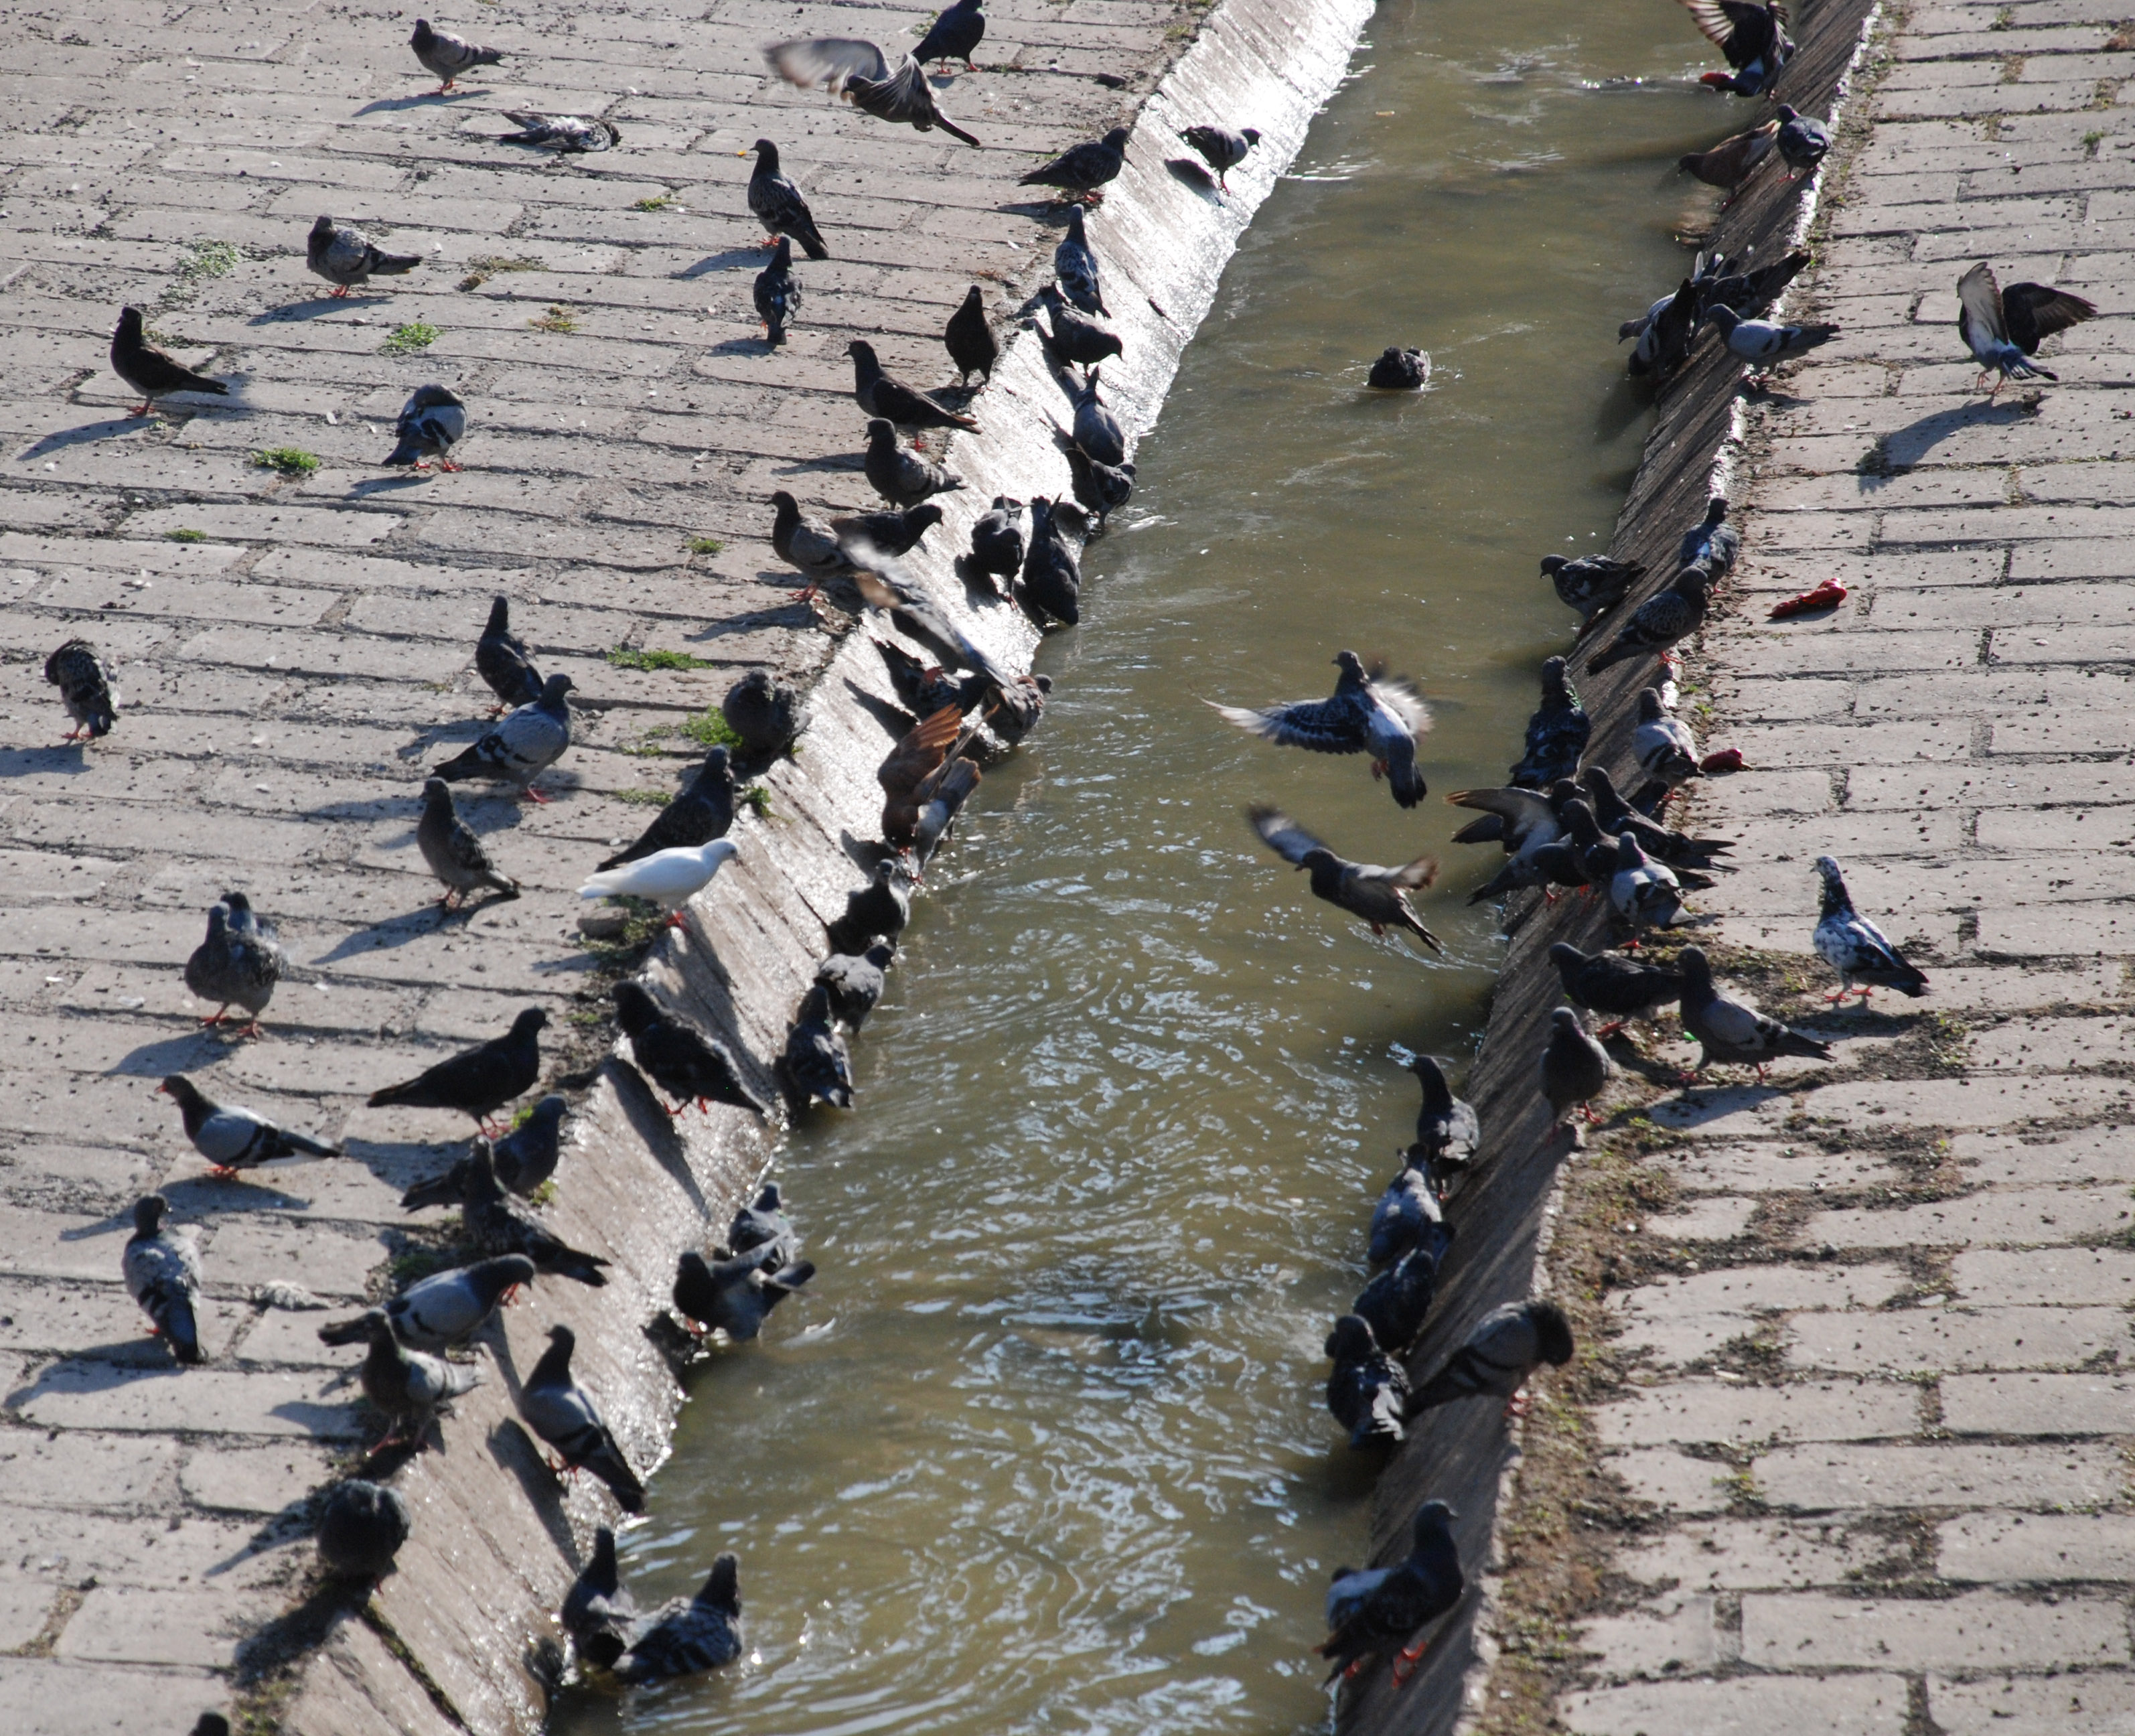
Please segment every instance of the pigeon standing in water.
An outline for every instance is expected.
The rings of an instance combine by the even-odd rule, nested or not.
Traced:
[[[912,56],[920,64],[958,59],[964,61],[967,71],[976,70],[971,58],[984,37],[986,26],[981,0],[958,0],[939,13]]]
[[[625,1682],[641,1684],[705,1671],[732,1662],[742,1654],[741,1602],[738,1588],[738,1559],[732,1552],[719,1554],[707,1581],[694,1598],[671,1600],[637,1625],[632,1646],[614,1667],[614,1673]]]
[[[174,1099],[180,1109],[187,1137],[218,1177],[226,1179],[241,1170],[280,1158],[300,1155],[322,1157],[341,1155],[340,1147],[283,1129],[248,1108],[219,1105],[202,1093],[185,1074],[167,1075],[157,1089]]]
[[[589,875],[578,890],[582,900],[612,896],[632,896],[655,902],[668,913],[666,927],[685,927],[682,912],[690,900],[709,884],[723,866],[738,855],[738,847],[732,840],[721,838],[696,847],[671,848]]]
[[[397,1490],[366,1479],[347,1478],[332,1486],[322,1505],[315,1539],[321,1564],[329,1576],[373,1583],[392,1571],[398,1551],[412,1532],[412,1519],[407,1502]]]
[[[49,656],[43,668],[46,683],[60,687],[62,701],[74,725],[63,739],[66,742],[102,738],[116,726],[116,702],[105,669],[94,648],[86,640],[76,638],[65,642]]]
[[[1513,1401],[1540,1365],[1562,1366],[1574,1355],[1575,1341],[1569,1323],[1557,1306],[1544,1299],[1505,1305],[1483,1317],[1441,1369],[1414,1393],[1409,1414],[1469,1397],[1489,1395]],[[1523,1411],[1524,1404],[1508,1402],[1508,1410]]]
[[[1512,787],[1542,789],[1575,774],[1590,735],[1591,722],[1568,677],[1566,658],[1555,655],[1545,662],[1541,673],[1541,703],[1527,724],[1523,758],[1512,769],[1510,781]]]
[[[634,843],[598,864],[600,870],[610,870],[668,849],[698,846],[725,836],[733,823],[737,792],[729,750],[724,744],[711,747],[689,786],[661,810]]]
[[[2038,376],[2057,381],[2059,376],[2032,359],[2044,338],[2095,316],[2096,306],[2083,298],[2032,283],[2012,284],[2006,292],[2000,289],[1990,265],[1982,260],[1958,279],[1959,333],[1982,370],[1974,390],[1992,380],[1994,395],[2010,380]]]
[[[418,848],[436,879],[448,889],[440,901],[444,909],[453,909],[472,892],[482,887],[496,890],[506,900],[520,897],[519,885],[496,868],[481,840],[459,816],[448,784],[442,777],[427,778],[423,788],[424,807],[417,827]]]
[[[751,759],[770,759],[787,752],[806,728],[810,712],[805,696],[799,690],[776,680],[764,669],[750,670],[729,690],[721,703],[722,716],[739,739],[743,754]]]
[[[1404,1418],[1408,1403],[1408,1383],[1401,1365],[1380,1350],[1368,1323],[1356,1315],[1346,1315],[1337,1320],[1324,1346],[1334,1364],[1326,1389],[1326,1405],[1334,1418],[1348,1433],[1350,1447],[1360,1450],[1377,1443],[1398,1443],[1405,1438]]]
[[[1421,1084],[1422,1097],[1417,1118],[1416,1147],[1425,1161],[1442,1169],[1473,1166],[1479,1154],[1481,1135],[1479,1117],[1472,1104],[1455,1096],[1439,1063],[1429,1055],[1416,1054],[1406,1064]]]
[[[791,1262],[783,1247],[773,1242],[712,1263],[692,1249],[680,1254],[671,1297],[678,1312],[701,1331],[722,1331],[735,1342],[756,1339],[772,1311],[787,1297],[797,1293],[815,1276],[815,1266],[808,1261]]]
[[[767,1183],[750,1204],[737,1209],[728,1231],[727,1245],[736,1254],[746,1254],[761,1247],[775,1246],[778,1250],[777,1263],[769,1269],[782,1269],[797,1256],[801,1243],[799,1232],[783,1211],[782,1191],[777,1183]]]
[[[1251,128],[1236,129],[1216,125],[1199,124],[1186,127],[1179,135],[1218,175],[1219,189],[1227,192],[1227,177],[1228,169],[1239,165],[1261,138],[1260,130]]]
[[[966,298],[949,319],[944,329],[944,344],[958,371],[958,384],[962,385],[975,372],[988,381],[999,356],[999,345],[987,317],[980,286],[971,285]]]
[[[1832,1046],[1718,994],[1714,986],[1708,962],[1702,948],[1685,947],[1676,961],[1685,982],[1680,1004],[1684,1030],[1702,1045],[1697,1073],[1714,1061],[1752,1065],[1762,1084],[1771,1061],[1789,1056],[1828,1061],[1833,1058]]]
[[[863,954],[833,953],[820,963],[814,980],[829,996],[831,1010],[849,1030],[857,1031],[878,1002],[886,986],[886,970],[894,954],[894,943],[885,941],[869,946]]]
[[[1092,366],[1075,399],[1072,431],[1073,443],[1093,461],[1114,467],[1123,463],[1126,457],[1124,433],[1116,418],[1101,401],[1100,395],[1101,376],[1098,369]]]
[[[638,1617],[633,1598],[621,1582],[613,1530],[603,1525],[597,1529],[593,1554],[575,1579],[561,1607],[559,1618],[580,1657],[603,1669],[612,1669],[623,1654]]]
[[[816,984],[805,995],[788,1038],[782,1063],[799,1108],[819,1099],[834,1108],[850,1109],[854,1099],[849,1054],[843,1039],[833,1026],[827,990]]]
[[[244,895],[225,894],[223,900],[210,909],[206,938],[188,958],[183,975],[189,992],[217,1009],[201,1021],[206,1026],[223,1024],[232,1005],[243,1006],[249,1020],[235,1031],[240,1037],[259,1035],[259,1017],[271,1001],[285,959],[271,926],[236,927],[229,899]],[[249,900],[244,905],[245,916],[250,917]]]
[[[909,895],[900,883],[903,875],[896,859],[891,856],[877,863],[869,885],[849,893],[845,913],[826,927],[830,945],[835,953],[858,953],[878,939],[895,940],[909,919]]]
[[[975,429],[978,425],[973,418],[950,410],[928,395],[896,379],[884,370],[871,344],[859,338],[850,341],[845,352],[854,361],[854,398],[866,416],[888,420],[901,429]]]
[[[1429,712],[1409,681],[1367,668],[1355,652],[1344,649],[1334,660],[1340,672],[1334,692],[1327,700],[1295,702],[1260,709],[1215,706],[1224,720],[1277,744],[1329,754],[1369,753],[1374,777],[1385,776],[1398,806],[1413,808],[1428,792],[1416,764],[1416,739],[1431,726]]]
[[[371,243],[366,233],[353,225],[340,224],[329,215],[318,216],[307,235],[306,253],[307,267],[313,274],[336,285],[333,298],[344,298],[352,288],[364,286],[373,275],[404,275],[423,262],[420,255],[390,255]]]
[[[146,342],[143,311],[129,306],[123,307],[110,347],[110,361],[114,372],[143,396],[143,402],[128,414],[134,418],[148,415],[158,398],[181,392],[196,392],[226,397],[229,389],[225,383],[186,369],[167,354]]]
[[[848,100],[864,113],[889,123],[908,124],[922,132],[937,128],[976,148],[981,143],[946,116],[938,107],[919,60],[908,56],[893,66],[881,49],[872,41],[856,38],[796,39],[777,44],[764,51],[767,62],[783,79],[801,89],[822,88]]]
[[[1079,143],[1053,160],[1019,177],[1019,185],[1055,187],[1061,189],[1071,197],[1093,205],[1103,201],[1102,187],[1118,177],[1125,164],[1131,129],[1117,126],[1106,133],[1101,139]]]
[[[1417,919],[1406,897],[1409,890],[1426,888],[1436,879],[1436,859],[1426,856],[1394,868],[1343,860],[1278,810],[1257,805],[1248,810],[1247,819],[1266,845],[1302,871],[1310,872],[1313,894],[1363,920],[1378,937],[1392,927],[1413,933],[1435,951],[1443,953],[1443,943]]]
[[[1875,924],[1856,911],[1836,859],[1828,855],[1818,857],[1815,866],[1821,880],[1820,916],[1813,933],[1814,950],[1840,977],[1840,988],[1825,999],[1837,1003],[1857,990],[1865,1007],[1875,987],[1895,990],[1914,999],[1928,992],[1928,978],[1904,957]]]
[[[806,203],[796,186],[782,174],[778,147],[767,138],[758,138],[753,148],[757,160],[747,187],[747,205],[766,230],[765,246],[775,248],[781,238],[788,236],[800,243],[809,259],[820,261],[830,256]]]
[[[1316,1650],[1334,1665],[1327,1681],[1353,1677],[1371,1658],[1391,1648],[1398,1648],[1392,1671],[1397,1687],[1406,1684],[1429,1644],[1411,1637],[1456,1607],[1465,1586],[1450,1525],[1456,1515],[1445,1501],[1433,1499],[1420,1507],[1412,1523],[1411,1554],[1391,1568],[1360,1570],[1343,1567],[1336,1569],[1325,1604],[1329,1637]]]
[[[570,744],[570,715],[564,696],[574,686],[570,676],[559,673],[548,677],[538,700],[512,710],[461,754],[434,768],[432,775],[449,783],[481,778],[516,785],[521,795],[543,805],[551,799],[535,788],[535,780],[567,750]]]
[[[1048,617],[1072,626],[1079,622],[1080,561],[1067,536],[1060,502],[1038,496],[1030,503],[1032,530],[1019,579],[1021,601],[1043,625]]]
[[[492,715],[539,701],[545,684],[531,663],[526,646],[510,630],[509,599],[501,594],[494,599],[489,618],[475,649],[476,670],[500,701]]]
[[[458,77],[478,67],[501,62],[503,53],[491,47],[477,46],[453,33],[433,29],[424,18],[417,17],[409,43],[423,66],[442,80],[437,95],[449,92]]]
[[[161,1194],[150,1194],[136,1201],[133,1210],[134,1230],[122,1252],[122,1271],[128,1292],[151,1321],[152,1331],[165,1339],[179,1364],[196,1365],[204,1360],[198,1334],[196,1308],[201,1282],[199,1251],[191,1234],[163,1227],[169,1205]]]
[[[603,153],[621,143],[620,130],[608,120],[571,115],[550,115],[535,111],[505,111],[506,117],[520,130],[500,136],[500,142],[549,148],[567,153]]]
[[[1556,1007],[1552,1012],[1552,1030],[1539,1060],[1538,1073],[1541,1087],[1552,1109],[1552,1127],[1561,1124],[1568,1112],[1575,1108],[1590,1123],[1597,1123],[1600,1118],[1590,1108],[1591,1099],[1600,1093],[1616,1069],[1600,1042],[1584,1030],[1575,1011],[1567,1007]]]
[[[1697,631],[1703,624],[1709,604],[1709,592],[1716,575],[1707,566],[1687,565],[1668,586],[1640,604],[1609,646],[1589,662],[1589,672],[1597,672],[1616,663],[1648,655],[1666,656],[1675,645]]]
[[[449,459],[449,451],[465,434],[466,420],[463,401],[443,386],[433,384],[419,386],[408,399],[396,422],[396,445],[382,463],[386,467],[427,470],[427,461],[434,458],[440,470],[456,472],[461,468]]]
[[[866,426],[869,444],[862,468],[868,481],[882,497],[899,508],[914,506],[934,495],[962,489],[961,478],[899,444],[894,424],[884,418],[869,419]]]
[[[618,1023],[629,1040],[637,1065],[663,1093],[685,1106],[692,1102],[705,1110],[713,1101],[743,1109],[769,1121],[772,1110],[743,1083],[729,1051],[681,1015],[664,1011],[641,984],[627,978],[614,986]],[[679,1107],[669,1110],[671,1116],[680,1113]]]
[[[495,1113],[531,1088],[540,1074],[539,1035],[548,1021],[548,1012],[538,1007],[520,1011],[507,1033],[468,1049],[432,1066],[412,1079],[372,1092],[366,1101],[370,1108],[396,1106],[448,1109],[467,1114],[486,1132]]]
[[[1073,306],[1087,314],[1107,314],[1103,301],[1097,260],[1086,235],[1082,208],[1078,204],[1069,208],[1066,235],[1055,249],[1053,265],[1060,291]]]
[[[588,1470],[608,1486],[626,1513],[637,1514],[645,1511],[645,1491],[607,1424],[597,1402],[573,1377],[570,1365],[577,1340],[570,1327],[558,1324],[549,1330],[549,1346],[527,1378],[519,1394],[519,1412],[534,1434],[559,1454],[564,1471]]]
[[[765,328],[767,342],[774,348],[786,342],[787,327],[797,313],[802,301],[801,288],[792,274],[792,244],[790,237],[781,236],[771,260],[754,280],[753,294],[756,311]]]

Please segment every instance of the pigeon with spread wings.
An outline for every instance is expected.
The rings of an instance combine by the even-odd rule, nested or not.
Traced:
[[[1415,934],[1436,952],[1444,953],[1443,943],[1419,921],[1406,899],[1408,890],[1426,888],[1435,880],[1439,864],[1428,856],[1396,867],[1346,861],[1277,809],[1257,805],[1247,811],[1247,818],[1265,844],[1300,870],[1310,873],[1313,894],[1360,918],[1379,936],[1392,927]]]
[[[782,77],[801,89],[823,88],[842,96],[865,113],[888,122],[908,124],[922,132],[938,128],[969,145],[980,148],[980,141],[952,122],[938,109],[920,61],[907,55],[893,67],[877,45],[863,38],[797,39],[776,44],[764,51],[767,63]]]
[[[1406,681],[1366,667],[1355,652],[1343,649],[1334,660],[1340,671],[1335,691],[1325,700],[1295,702],[1263,708],[1214,706],[1227,720],[1275,743],[1322,753],[1371,753],[1374,778],[1385,774],[1398,805],[1415,807],[1427,792],[1416,764],[1416,739],[1431,727],[1430,713]]]
[[[2059,376],[2032,359],[2046,337],[2094,317],[2097,308],[2083,298],[2026,281],[2000,289],[1990,265],[1982,261],[1967,272],[1958,281],[1959,331],[1968,349],[1983,368],[1974,389],[1994,377],[1992,396],[2008,381],[2037,376],[2057,381]]]
[[[1796,45],[1785,34],[1786,9],[1774,0],[1767,4],[1755,4],[1754,0],[1681,0],[1702,32],[1723,51],[1733,72],[1702,74],[1700,84],[1749,97],[1768,95],[1774,87],[1781,70],[1795,52]]]

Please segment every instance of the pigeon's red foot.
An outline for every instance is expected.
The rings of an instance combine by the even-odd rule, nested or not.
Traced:
[[[1360,1657],[1353,1661],[1342,1672],[1342,1680],[1345,1681],[1355,1679],[1361,1672],[1368,1659]]]
[[[1413,1646],[1402,1648],[1397,1654],[1392,1667],[1392,1677],[1397,1687],[1405,1686],[1414,1674],[1428,1645],[1428,1641],[1420,1641]]]
[[[257,1019],[254,1018],[243,1026],[235,1029],[233,1034],[238,1040],[264,1037],[264,1031]]]
[[[332,293],[330,298],[345,298],[350,294],[350,285],[341,285],[336,288]]]
[[[128,412],[129,418],[142,418],[149,415],[152,410],[152,400]]]
[[[1589,1104],[1580,1104],[1577,1112],[1589,1125],[1596,1126],[1601,1125],[1605,1118]]]
[[[540,805],[547,805],[552,799],[540,793],[538,789],[530,784],[525,788],[523,793],[525,797]]]
[[[1597,1041],[1605,1041],[1608,1038],[1619,1034],[1627,1027],[1628,1021],[1618,1020],[1609,1022],[1595,1033]]]
[[[1833,1004],[1842,1001],[1847,998],[1855,992],[1847,987],[1843,986],[1822,997],[1827,1004]]]
[[[1374,759],[1371,764],[1371,774],[1375,781],[1380,780],[1387,775],[1388,769],[1386,761],[1380,759]]]
[[[225,1181],[236,1179],[239,1172],[235,1168],[227,1166],[210,1164],[210,1175],[215,1179]]]
[[[670,1106],[663,1104],[662,1107],[671,1119],[679,1119],[680,1115],[690,1106],[685,1103],[679,1106]]]
[[[200,1022],[203,1028],[219,1026],[225,1019],[227,1011],[226,1006],[215,1014],[202,1019]]]
[[[1768,1082],[1769,1068],[1764,1064],[1757,1064],[1755,1069],[1758,1082],[1761,1086]]]
[[[1525,1418],[1532,1408],[1532,1395],[1523,1389],[1517,1392],[1509,1397],[1504,1408],[1503,1414],[1509,1418]]]
[[[499,1299],[500,1306],[513,1306],[519,1297],[524,1287],[517,1283],[506,1287]]]
[[[438,461],[438,468],[442,471],[457,473],[462,468],[442,457]]]

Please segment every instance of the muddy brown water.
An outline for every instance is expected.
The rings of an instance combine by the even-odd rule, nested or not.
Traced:
[[[1493,909],[1465,904],[1495,855],[1453,845],[1445,791],[1502,781],[1518,749],[1539,662],[1566,643],[1571,619],[1536,575],[1537,557],[1605,542],[1649,419],[1624,382],[1614,327],[1681,274],[1677,221],[1702,208],[1672,169],[1746,115],[1687,82],[1706,58],[1680,10],[1650,1],[1595,10],[1520,0],[1435,0],[1382,8],[1346,85],[1249,234],[1151,437],[1134,507],[1087,555],[1084,624],[1040,652],[1058,685],[1044,730],[986,783],[935,872],[885,1003],[856,1045],[859,1110],[804,1119],[777,1170],[821,1275],[765,1336],[700,1373],[624,1564],[641,1604],[693,1589],[719,1549],[740,1551],[748,1651],[737,1668],[623,1700],[576,1693],[554,1720],[562,1733],[1166,1732],[1319,1729],[1329,1715],[1314,1645],[1329,1572],[1363,1549],[1371,1481],[1321,1409],[1322,1337],[1362,1278],[1363,1225],[1417,1100],[1389,1046],[1414,1045],[1466,1064],[1500,954]],[[1431,797],[1405,814],[1358,762],[1275,750],[1226,727],[1201,701],[1259,702],[1324,692],[1345,645],[1416,677],[1437,720],[1422,755]],[[1432,959],[1340,919],[1251,838],[1242,808],[1272,800],[1353,857],[1390,862],[1435,851],[1446,871],[1420,908],[1449,951]],[[1395,341],[1431,352],[1431,390],[1393,399],[1362,390],[1368,359]]]

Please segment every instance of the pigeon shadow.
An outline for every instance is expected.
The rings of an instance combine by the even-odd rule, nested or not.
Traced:
[[[563,1491],[534,1439],[516,1419],[504,1419],[491,1430],[486,1443],[493,1462],[518,1481],[530,1506],[559,1553],[567,1559],[578,1559],[579,1547],[564,1508]],[[513,1383],[515,1401],[518,1383]]]
[[[1211,203],[1221,205],[1221,192],[1216,179],[1203,164],[1191,158],[1174,158],[1164,159],[1164,167],[1175,181],[1201,195]]]
[[[203,1569],[202,1578],[220,1577],[285,1544],[315,1533],[317,1523],[316,1505],[320,1491],[313,1490],[262,1520],[236,1551]]]
[[[181,1377],[185,1371],[160,1341],[145,1336],[139,1339],[80,1350],[42,1369],[32,1382],[8,1392],[3,1402],[7,1409],[17,1411],[46,1394],[80,1395],[114,1392],[148,1380]]]
[[[848,830],[840,828],[840,844],[845,853],[866,879],[871,881],[876,866],[894,854],[882,841],[864,841],[858,839]]]
[[[311,962],[314,968],[370,951],[396,948],[444,928],[452,913],[444,913],[437,904],[430,903],[408,914],[390,918],[345,936],[330,952]]]
[[[1893,471],[1920,463],[1939,443],[1970,427],[2007,427],[2029,419],[2035,412],[2024,402],[1994,402],[1982,399],[1958,407],[1934,412],[1881,438],[1879,455]],[[1891,478],[1887,475],[1870,475],[1861,478],[1863,492],[1884,486]]]
[[[731,269],[746,264],[762,266],[768,262],[772,250],[760,247],[729,248],[706,257],[676,273],[678,279],[690,279],[718,271]]]
[[[375,1178],[404,1192],[418,1182],[443,1173],[466,1154],[467,1139],[459,1138],[433,1142],[383,1142],[353,1139],[344,1141],[344,1159],[361,1163]]]
[[[153,419],[119,416],[48,434],[18,456],[17,462],[27,463],[53,452],[119,437],[129,432],[144,431],[153,426]]]
[[[615,1090],[617,1102],[633,1131],[687,1195],[700,1214],[709,1215],[710,1210],[689,1163],[686,1148],[676,1125],[676,1118],[670,1116],[649,1082],[632,1062],[611,1055],[602,1069]]]
[[[877,720],[892,736],[901,736],[914,726],[918,720],[903,707],[872,694],[848,676],[844,678],[848,691],[859,707]]]
[[[81,773],[88,769],[85,743],[59,743],[46,747],[0,749],[0,778],[22,777],[43,773]]]
[[[775,354],[782,346],[772,344],[767,338],[752,336],[728,339],[711,347],[706,353],[717,356],[768,356]]]
[[[375,100],[356,111],[356,119],[376,113],[398,113],[439,104],[448,104],[491,97],[494,93],[486,87],[462,89],[450,91],[427,91],[409,97]]]
[[[286,1191],[269,1179],[254,1179],[255,1172],[221,1178],[203,1171],[165,1184],[158,1190],[169,1202],[173,1215],[182,1220],[205,1220],[211,1213],[229,1215],[244,1211],[300,1210],[310,1209],[312,1200]],[[298,1167],[296,1161],[283,1160],[276,1167]],[[305,1164],[332,1160],[305,1158]]]
[[[105,1076],[129,1076],[162,1079],[172,1074],[203,1069],[231,1053],[233,1045],[212,1030],[197,1027],[182,1035],[164,1038],[142,1045],[113,1063]]]
[[[1612,444],[1634,424],[1653,412],[1654,395],[1648,382],[1634,379],[1626,372],[1617,376],[1597,408],[1594,433],[1596,444]]]
[[[975,558],[969,552],[955,556],[952,570],[964,587],[967,600],[974,604],[1000,604],[1012,599],[1004,597],[996,577],[979,566]]]
[[[323,1645],[342,1620],[356,1616],[370,1589],[355,1582],[328,1578],[321,1582],[293,1608],[272,1619],[240,1641],[234,1651],[234,1684],[241,1690],[275,1676],[288,1668],[289,1659],[310,1653]]]
[[[256,327],[271,323],[314,319],[340,310],[385,306],[391,300],[390,295],[382,291],[366,293],[353,293],[343,298],[324,293],[270,309],[252,317],[248,324]]]
[[[1694,1094],[1695,1086],[1685,1085],[1679,1098],[1653,1106],[1647,1113],[1654,1123],[1674,1129],[1693,1129],[1789,1096],[1787,1089],[1774,1086],[1725,1086],[1710,1089],[1702,1096]]]
[[[380,494],[399,492],[428,484],[436,479],[431,473],[425,472],[407,475],[374,478],[352,484],[344,497],[351,500],[366,499]]]

